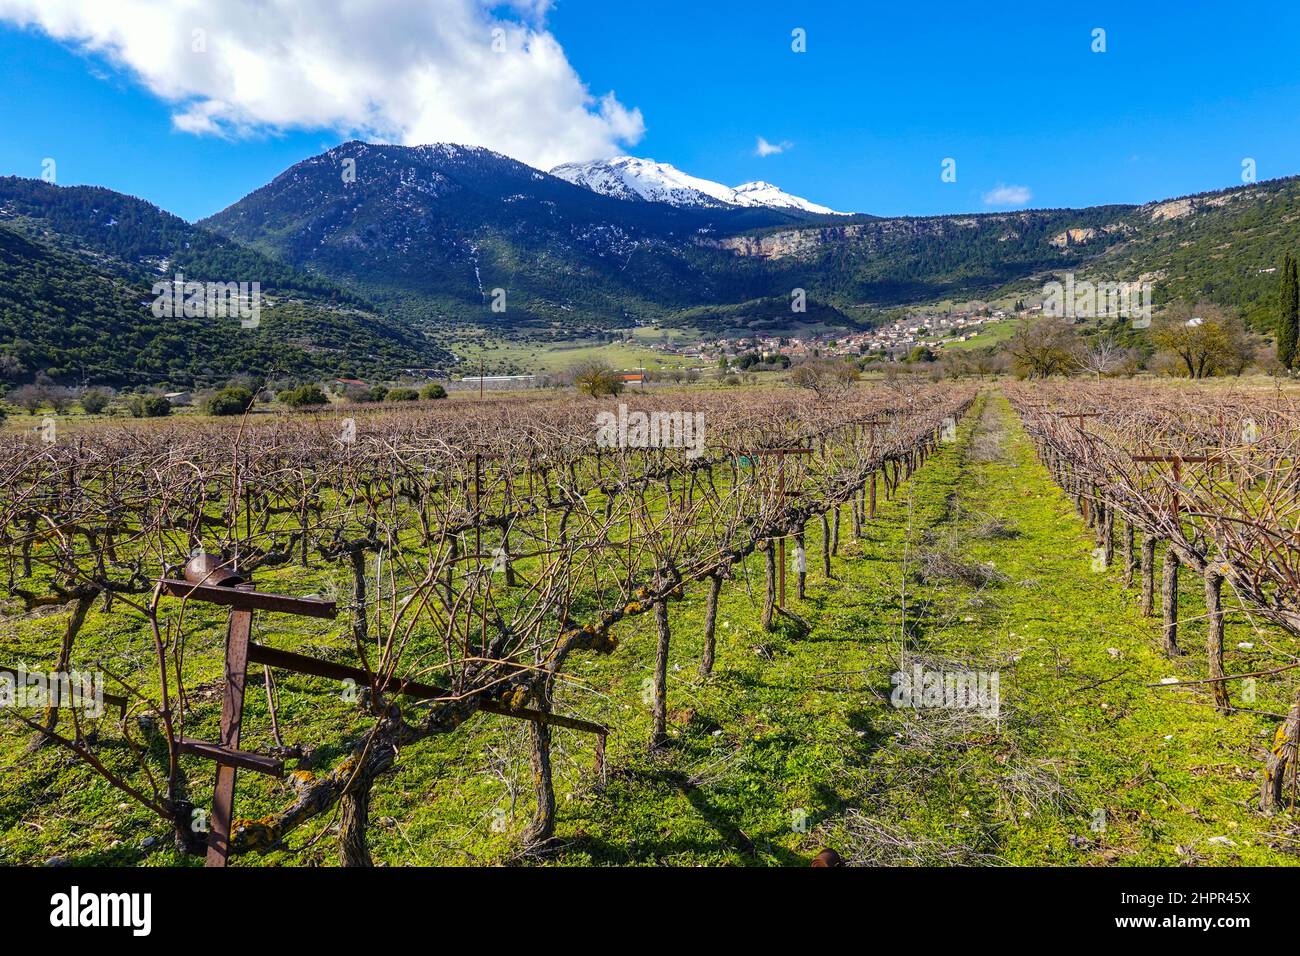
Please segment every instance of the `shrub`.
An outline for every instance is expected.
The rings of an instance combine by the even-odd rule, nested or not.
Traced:
[[[595,397],[618,395],[624,390],[624,383],[620,375],[607,365],[601,362],[591,361],[576,366],[573,371],[573,382],[580,392]]]
[[[346,392],[348,400],[359,403],[368,403],[384,401],[388,391],[383,385],[362,389],[353,389]]]
[[[280,393],[278,397],[281,402],[291,408],[298,408],[328,404],[328,398],[320,387],[315,384],[307,384]]]
[[[447,392],[443,385],[436,383],[430,383],[422,389],[420,395],[422,399],[429,400],[443,399],[447,398]]]
[[[415,388],[400,387],[389,389],[385,397],[386,401],[412,401],[420,399],[419,393]]]
[[[229,385],[204,400],[203,409],[206,414],[218,416],[230,416],[243,414],[251,405],[254,399],[254,394],[249,388],[239,385]]]
[[[158,395],[135,395],[128,400],[127,406],[133,417],[142,418],[164,417],[170,415],[172,411],[172,405],[165,397]]]
[[[91,415],[100,414],[109,404],[111,400],[109,393],[99,389],[89,389],[81,394],[80,403],[84,412]]]

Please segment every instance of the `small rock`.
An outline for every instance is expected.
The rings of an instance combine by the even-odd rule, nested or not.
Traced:
[[[140,845],[142,849],[148,849],[157,843],[157,838],[150,836],[143,839]]]
[[[1121,654],[1120,649],[1116,648],[1107,648],[1107,654],[1113,658],[1118,658]]]
[[[1160,680],[1160,683],[1164,685],[1169,685],[1176,684],[1180,683],[1180,679],[1176,677],[1165,677]]]
[[[1216,836],[1208,839],[1206,843],[1217,845],[1231,847],[1235,847],[1236,843],[1227,836]]]
[[[1253,649],[1254,645],[1252,642],[1242,641],[1237,644],[1238,649],[1247,650]]]

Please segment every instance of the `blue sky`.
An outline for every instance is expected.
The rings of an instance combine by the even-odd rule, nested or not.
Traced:
[[[1081,4],[833,3],[710,3],[658,0],[653,5],[561,0],[534,26],[554,36],[575,75],[596,97],[612,91],[623,108],[639,110],[645,133],[624,151],[671,163],[692,174],[733,185],[758,178],[834,208],[890,215],[979,211],[1019,207],[987,200],[999,185],[1025,189],[1030,208],[1141,201],[1240,184],[1242,159],[1254,158],[1259,179],[1300,173],[1300,4]],[[44,157],[56,159],[59,183],[94,183],[146,198],[191,220],[218,211],[298,161],[349,137],[349,131],[315,125],[300,129],[233,123],[218,133],[181,132],[173,118],[193,97],[169,103],[112,55],[80,51],[73,39],[56,40],[37,28],[0,24],[0,56],[6,81],[0,87],[0,174],[39,176]],[[407,127],[421,141],[468,139],[480,107],[446,126],[440,113]],[[758,136],[787,148],[767,156],[755,155]],[[393,28],[418,50],[422,34],[399,22]],[[791,51],[791,29],[806,30],[807,53]],[[957,182],[941,182],[941,161],[956,159]],[[1092,53],[1092,30],[1106,30],[1106,53]],[[519,136],[545,137],[546,130],[528,129]]]

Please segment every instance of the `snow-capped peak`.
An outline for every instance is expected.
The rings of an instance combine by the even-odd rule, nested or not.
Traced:
[[[671,205],[714,208],[735,207],[764,207],[794,209],[817,214],[839,214],[832,210],[784,192],[775,186],[764,182],[747,183],[735,188],[689,175],[669,164],[623,155],[612,159],[563,164],[550,170],[550,174],[601,194],[631,201],[665,202]]]
[[[734,190],[737,196],[742,197],[749,204],[773,207],[795,208],[812,213],[830,215],[844,215],[844,214],[785,192],[775,185],[762,181],[756,181],[738,185]]]

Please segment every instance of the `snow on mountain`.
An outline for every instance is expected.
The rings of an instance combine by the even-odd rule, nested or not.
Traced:
[[[721,184],[690,176],[668,164],[627,156],[606,160],[564,164],[551,170],[551,174],[600,193],[622,199],[663,202],[676,206],[697,206],[716,207],[741,204],[735,201],[734,190]]]
[[[761,181],[755,181],[736,186],[734,192],[741,200],[741,205],[754,205],[785,208],[795,208],[811,213],[827,215],[847,215],[785,192],[773,184]]]
[[[796,209],[815,214],[842,214],[785,192],[770,183],[750,182],[734,188],[715,182],[691,176],[669,164],[627,156],[612,159],[563,164],[550,170],[551,175],[611,197],[635,201],[665,202],[671,205],[718,208],[730,206]]]

